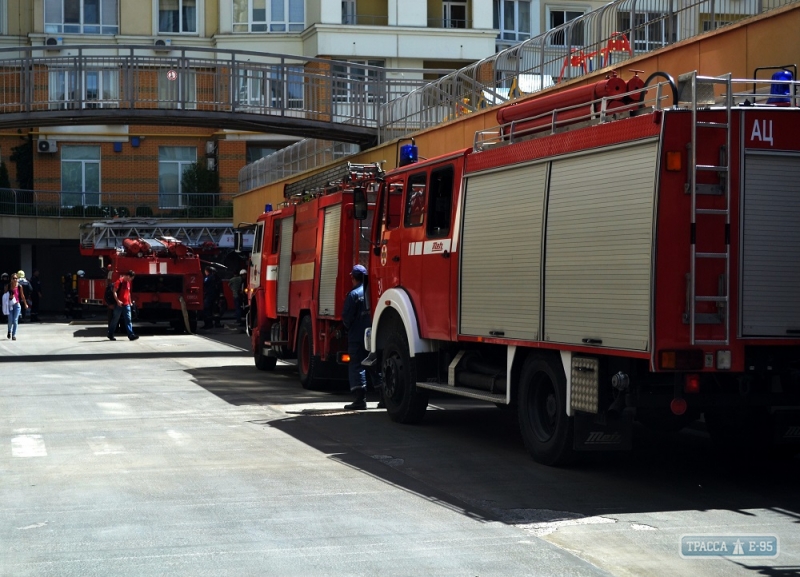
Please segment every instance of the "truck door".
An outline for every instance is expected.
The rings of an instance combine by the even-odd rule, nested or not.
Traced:
[[[381,218],[378,224],[380,230],[378,238],[380,246],[379,251],[379,257],[373,260],[377,269],[374,277],[377,281],[377,287],[372,287],[379,296],[388,289],[399,285],[400,259],[401,248],[400,243],[400,226],[402,218],[402,204],[405,174],[386,180],[381,201]]]
[[[253,290],[261,287],[260,279],[260,275],[262,268],[262,250],[264,230],[264,222],[259,222],[256,226],[255,230],[252,250],[250,258],[249,277],[247,280],[247,286]]]
[[[436,339],[449,339],[451,308],[450,288],[451,262],[452,209],[454,174],[454,169],[452,165],[432,169],[430,174],[424,173],[413,174],[409,177],[405,200],[403,225],[405,242],[403,247],[401,281],[410,294],[418,316],[421,337]]]

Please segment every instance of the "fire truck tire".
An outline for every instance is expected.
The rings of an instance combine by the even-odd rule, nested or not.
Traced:
[[[402,327],[392,327],[383,350],[382,363],[382,369],[384,380],[384,400],[388,414],[393,421],[401,423],[418,423],[423,419],[428,403],[428,391],[416,388],[416,367],[415,360],[410,357],[406,334]]]
[[[573,458],[573,419],[566,414],[566,379],[562,366],[550,361],[545,357],[534,354],[526,359],[521,372],[518,396],[518,415],[520,428],[525,446],[535,461],[546,465],[555,466],[568,463]]]
[[[256,368],[263,371],[274,370],[277,363],[277,358],[263,355],[264,349],[262,339],[258,339],[258,344],[254,351],[254,360]]]
[[[320,378],[321,368],[321,363],[319,357],[313,354],[313,339],[312,322],[310,316],[306,315],[301,321],[298,332],[297,351],[297,363],[300,383],[304,389],[314,390],[322,388],[328,382],[324,379]]]

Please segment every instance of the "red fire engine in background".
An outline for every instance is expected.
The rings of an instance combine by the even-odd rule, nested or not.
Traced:
[[[611,78],[595,85],[510,105],[497,113],[501,127],[477,134],[474,148],[403,166],[384,175],[378,194],[369,264],[373,322],[365,337],[372,362],[382,369],[386,407],[395,422],[417,422],[424,416],[430,390],[515,406],[526,447],[535,459],[548,465],[566,462],[576,450],[609,450],[630,448],[633,419],[654,427],[678,429],[703,416],[713,439],[736,444],[743,451],[750,441],[790,444],[800,439],[800,296],[800,112],[796,81],[773,82],[771,94],[753,90],[753,79],[736,95],[731,75],[711,78],[683,74],[677,84],[661,72],[642,83]],[[335,198],[321,198],[312,211],[319,214]]]
[[[332,379],[346,378],[346,373],[336,362],[336,353],[347,350],[347,340],[341,320],[344,297],[352,288],[349,273],[354,264],[367,262],[369,250],[368,232],[371,225],[370,220],[353,219],[353,192],[373,196],[382,173],[379,164],[357,165],[349,163],[286,186],[284,205],[274,211],[269,204],[253,228],[253,246],[248,273],[248,297],[247,330],[250,335],[256,368],[271,371],[279,359],[296,357],[300,381],[304,388],[315,388]]]
[[[81,253],[85,256],[96,256],[100,258],[100,268],[108,273],[102,278],[78,278],[78,293],[81,304],[104,306],[103,296],[108,282],[117,280],[121,273],[131,269],[136,273],[132,287],[132,294],[136,307],[137,321],[153,323],[167,322],[175,329],[196,333],[198,316],[203,308],[203,267],[224,250],[233,248],[234,234],[230,224],[212,223],[160,223],[151,220],[118,219],[87,224],[81,227]],[[220,309],[232,307],[227,283],[222,282],[225,296],[221,298]],[[224,266],[215,262],[216,268]]]

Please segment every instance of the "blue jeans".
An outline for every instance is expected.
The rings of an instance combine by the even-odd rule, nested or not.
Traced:
[[[131,316],[131,305],[125,305],[123,306],[116,306],[114,309],[112,319],[108,326],[108,336],[112,338],[121,317],[124,319],[124,326],[129,338],[134,335],[132,327]]]
[[[19,318],[21,313],[21,306],[18,302],[9,307],[8,324],[8,332],[11,336],[15,336],[16,334],[19,322]]]

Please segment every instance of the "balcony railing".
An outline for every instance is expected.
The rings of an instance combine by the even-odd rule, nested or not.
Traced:
[[[388,26],[388,15],[355,14],[342,14],[342,25],[377,26]]]
[[[125,192],[105,192],[99,193],[9,189],[0,189],[0,215],[40,217],[71,217],[91,219],[106,219],[118,217],[189,218],[232,219],[232,194],[197,193],[179,194],[144,192],[129,193]]]

